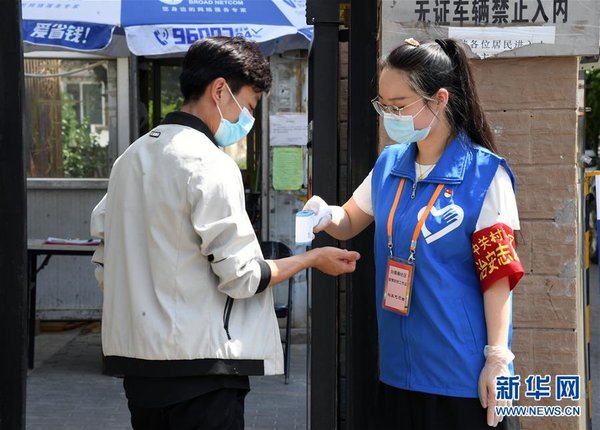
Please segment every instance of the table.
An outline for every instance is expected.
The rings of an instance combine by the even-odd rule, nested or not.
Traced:
[[[33,369],[34,365],[35,329],[37,274],[44,269],[53,255],[87,255],[91,256],[97,248],[97,245],[81,245],[59,244],[48,244],[42,239],[29,239],[27,252],[29,280],[28,303],[28,363],[29,369]],[[38,256],[44,256],[44,258],[38,267]]]

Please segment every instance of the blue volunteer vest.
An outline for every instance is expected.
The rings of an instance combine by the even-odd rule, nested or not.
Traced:
[[[504,166],[514,184],[512,173],[504,160],[482,147],[473,145],[465,133],[459,133],[452,141],[428,177],[417,183],[414,199],[411,198],[415,176],[416,144],[388,146],[377,160],[372,177],[372,196],[375,224],[376,299],[379,335],[381,381],[397,388],[458,397],[478,397],[478,378],[485,361],[483,351],[487,338],[482,294],[472,252],[471,240],[487,191],[499,165]],[[408,259],[411,238],[418,220],[419,211],[426,206],[440,182],[444,187],[426,220],[417,241],[413,291],[409,315],[405,317],[382,308],[388,254],[387,221],[398,186],[403,176],[406,180],[393,223],[393,256]],[[509,348],[512,335],[512,322],[509,331]]]

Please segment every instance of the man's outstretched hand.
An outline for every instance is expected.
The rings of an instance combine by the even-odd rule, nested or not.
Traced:
[[[265,260],[270,267],[271,271],[271,279],[268,285],[273,286],[286,280],[293,276],[297,273],[308,268],[314,268],[328,275],[335,276],[352,272],[356,269],[356,261],[361,257],[358,252],[341,249],[334,247],[323,247],[309,250],[309,251],[288,257],[274,260]]]
[[[316,248],[307,252],[314,254],[315,261],[312,265],[314,268],[328,275],[337,276],[346,273],[352,273],[356,268],[356,261],[360,258],[360,254],[355,251],[350,251],[333,247],[324,247],[320,248]]]

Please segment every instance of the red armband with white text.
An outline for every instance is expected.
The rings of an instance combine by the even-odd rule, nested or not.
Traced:
[[[484,292],[494,283],[504,277],[508,277],[511,290],[515,287],[524,274],[524,269],[519,259],[515,249],[515,241],[513,230],[504,223],[498,223],[490,227],[475,232],[472,236],[472,247],[476,270],[480,280],[481,291]]]

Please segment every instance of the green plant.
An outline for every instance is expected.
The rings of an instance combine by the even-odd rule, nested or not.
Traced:
[[[63,173],[64,177],[76,178],[99,178],[108,177],[108,146],[103,147],[98,144],[97,136],[92,132],[88,117],[84,118],[80,122],[77,117],[77,104],[72,95],[67,93],[63,93],[62,98],[61,113],[62,117],[61,121],[62,143],[63,167]]]
[[[591,110],[590,112],[586,113],[585,137],[586,149],[592,149],[597,152],[598,140],[600,133],[600,69],[590,69],[586,71],[586,95],[585,106]]]

